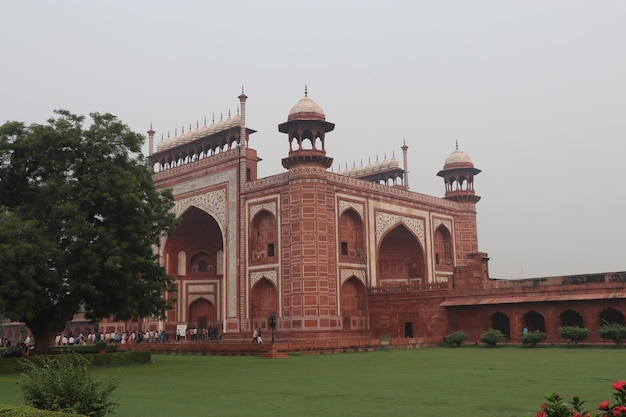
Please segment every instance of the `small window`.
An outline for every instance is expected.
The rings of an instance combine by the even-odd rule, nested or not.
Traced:
[[[341,254],[344,255],[348,255],[348,243],[346,242],[341,242]]]
[[[267,247],[267,255],[268,257],[272,257],[275,256],[274,248],[274,244],[273,243],[269,243]]]
[[[206,272],[207,270],[207,262],[205,261],[200,261],[198,264],[198,271],[201,272]]]
[[[439,254],[435,254],[436,262],[437,266],[439,263],[440,265]]]
[[[251,181],[251,171],[248,167],[246,170],[246,181]]]

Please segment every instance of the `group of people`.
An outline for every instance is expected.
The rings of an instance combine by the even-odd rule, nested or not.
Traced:
[[[4,342],[5,349],[0,356],[1,358],[22,357],[28,357],[30,349],[30,344],[26,340],[18,344],[13,344],[11,340],[6,340],[5,344]]]
[[[222,336],[222,333],[217,325],[209,325],[203,328],[189,327],[185,330],[184,335],[177,329],[176,336],[176,341],[180,341],[184,338],[185,341],[211,341],[220,340]]]

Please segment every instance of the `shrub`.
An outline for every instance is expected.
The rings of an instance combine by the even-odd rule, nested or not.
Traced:
[[[27,404],[39,409],[81,414],[90,417],[102,417],[106,414],[113,411],[117,404],[110,399],[111,394],[117,385],[117,381],[110,380],[95,381],[90,377],[87,360],[80,354],[69,354],[56,357],[38,357],[36,361],[28,361],[24,363],[26,370],[19,381]]]
[[[565,326],[557,328],[561,338],[562,338],[573,344],[578,344],[578,343],[588,339],[591,334],[591,330],[577,326]]]
[[[468,335],[465,333],[461,331],[456,331],[452,333],[451,333],[444,338],[444,343],[449,346],[452,347],[459,347],[462,343],[468,339]]]
[[[484,343],[490,347],[496,347],[497,343],[506,339],[504,335],[500,330],[490,328],[490,329],[481,336],[481,342]]]
[[[97,352],[103,352],[107,350],[108,343],[107,342],[103,340],[100,340],[95,342],[95,348]]]
[[[545,395],[546,402],[541,406],[541,410],[534,415],[537,417],[591,417],[626,416],[626,381],[617,381],[612,385],[613,391],[612,396],[614,400],[613,404],[607,400],[601,402],[597,408],[598,411],[591,412],[587,411],[582,408],[585,401],[581,401],[580,397],[574,397],[571,403],[566,403],[559,394],[555,394]],[[527,417],[531,417],[531,414],[526,414]]]
[[[603,326],[598,331],[601,338],[613,341],[617,346],[621,346],[623,342],[626,338],[626,326],[621,325],[616,323],[610,323],[605,322]]]
[[[546,333],[536,330],[525,334],[524,333],[521,339],[522,345],[526,347],[536,347],[538,343],[543,342],[546,338]]]
[[[0,404],[0,417],[82,417],[78,414],[58,412],[37,409],[32,407],[26,406],[16,406],[4,405]]]

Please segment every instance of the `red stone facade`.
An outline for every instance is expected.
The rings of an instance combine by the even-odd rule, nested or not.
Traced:
[[[249,146],[254,131],[245,125],[246,95],[239,95],[241,114],[160,142],[151,157],[155,184],[158,189],[171,188],[176,199],[175,212],[182,220],[181,226],[161,244],[160,253],[164,267],[176,280],[176,292],[164,295],[177,300],[165,320],[147,319],[131,323],[101,323],[101,331],[140,330],[165,330],[173,336],[178,329],[218,326],[223,332],[223,342],[250,341],[254,328],[268,332],[270,314],[277,316],[276,339],[282,341],[410,338],[429,344],[439,343],[450,331],[463,330],[475,342],[489,328],[501,329],[513,343],[518,341],[524,327],[547,332],[549,342],[559,342],[558,326],[577,325],[593,330],[592,342],[599,342],[597,331],[604,321],[624,323],[626,273],[544,278],[513,281],[490,279],[487,254],[480,251],[477,237],[475,177],[480,172],[458,147],[446,160],[439,174],[444,180],[445,198],[440,198],[409,191],[406,162],[407,145],[402,145],[404,167],[394,158],[337,173],[328,172],[333,160],[326,153],[326,140],[332,140],[333,123],[328,122],[322,108],[306,96],[295,104],[278,130],[286,135],[283,174],[257,179],[258,152]],[[149,131],[151,145],[155,131]]]

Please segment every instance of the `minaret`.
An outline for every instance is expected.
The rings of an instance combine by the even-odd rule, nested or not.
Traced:
[[[151,130],[147,131],[149,142],[148,146],[149,146],[148,152],[148,156],[150,156],[153,154],[154,144],[154,136],[155,132],[152,127],[152,122],[150,125],[150,129]]]
[[[482,171],[475,168],[470,157],[459,149],[457,140],[455,151],[446,159],[443,169],[436,174],[444,178],[444,182],[446,187],[445,198],[451,200],[462,202],[471,202],[475,203],[479,201],[481,197],[475,194],[474,185],[474,176]]]
[[[240,128],[240,148],[247,148],[246,125],[246,109],[245,105],[248,97],[245,95],[244,90],[242,85],[242,94],[238,97],[240,101],[240,121],[241,119]]]
[[[334,130],[334,124],[326,121],[322,107],[309,98],[306,89],[304,98],[294,105],[289,113],[287,122],[279,124],[279,131],[289,135],[290,152],[281,162],[288,171],[288,185],[281,190],[281,217],[282,221],[281,248],[284,257],[281,266],[281,329],[306,332],[316,332],[342,329],[343,320],[337,309],[340,305],[337,272],[331,265],[336,265],[337,260],[336,231],[336,207],[328,183],[328,170],[332,165],[332,158],[325,156],[325,133]]]
[[[297,103],[292,108],[289,113],[287,122],[280,124],[278,128],[280,132],[288,134],[290,149],[288,157],[282,159],[282,164],[286,169],[290,169],[296,166],[303,165],[315,165],[323,167],[326,169],[331,168],[333,159],[326,156],[325,147],[325,133],[332,131],[335,127],[334,123],[327,122],[322,107],[308,97],[308,93],[305,86],[305,96]],[[306,141],[310,141],[310,147],[307,147]]]
[[[404,174],[404,185],[406,188],[406,190],[409,190],[409,182],[408,173],[409,175],[408,166],[408,160],[407,156],[408,146],[407,147],[405,140],[404,143],[401,149],[402,149],[403,153]]]

